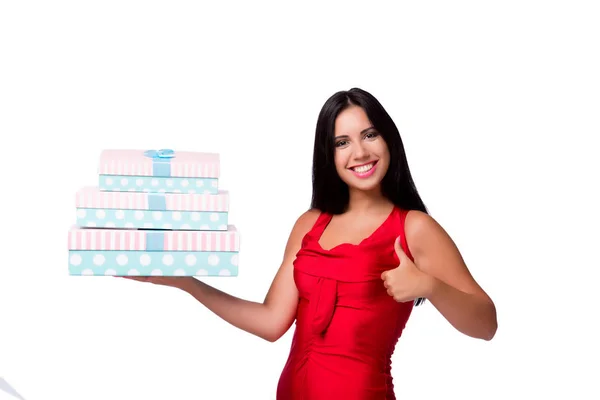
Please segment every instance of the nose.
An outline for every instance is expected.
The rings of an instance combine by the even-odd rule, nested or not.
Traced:
[[[364,145],[363,144],[359,142],[355,147],[354,155],[356,159],[363,159],[367,157],[368,156],[368,152]]]

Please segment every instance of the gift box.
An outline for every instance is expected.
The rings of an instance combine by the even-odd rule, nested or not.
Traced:
[[[101,151],[98,171],[100,191],[116,191],[162,193],[217,194],[219,189],[220,159],[219,154],[213,153],[174,151],[169,149],[151,150],[128,150],[113,149]]]
[[[76,194],[76,224],[83,227],[129,228],[188,230],[209,230],[222,231],[226,230],[229,222],[229,192],[221,189],[215,194],[189,194],[138,192],[116,192],[104,191],[96,187],[83,187]]]
[[[87,228],[74,225],[69,231],[68,243],[69,253],[69,275],[158,276],[237,276],[240,245],[240,238],[235,225],[229,225],[225,231],[177,231],[125,229]]]

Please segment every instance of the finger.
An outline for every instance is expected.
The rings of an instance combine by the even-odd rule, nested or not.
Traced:
[[[121,278],[131,280],[143,282],[148,281],[148,278],[146,277],[128,276],[121,276]]]
[[[381,279],[384,280],[386,280],[388,273],[388,271],[384,271],[381,275]]]
[[[395,251],[398,257],[401,262],[406,258],[406,255],[401,246],[400,237],[401,236],[398,236],[395,241],[394,245]]]

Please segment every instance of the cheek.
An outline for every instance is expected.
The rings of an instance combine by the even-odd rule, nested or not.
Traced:
[[[389,168],[389,163],[386,159],[386,161],[382,163],[380,170],[379,168],[379,173],[381,176],[382,177],[388,172]]]
[[[386,168],[390,165],[390,156],[386,154],[382,157],[379,158],[379,163]]]
[[[347,159],[343,153],[343,151],[336,150],[334,157],[334,161],[336,169],[339,173],[343,172],[346,169]]]
[[[378,153],[380,158],[380,162],[385,165],[386,169],[389,164],[390,159],[389,150],[388,152],[386,145],[382,146],[378,149]]]
[[[380,164],[379,167],[380,173],[381,173],[385,174],[389,168],[389,161],[390,161],[388,156],[385,156],[380,158],[379,163]]]

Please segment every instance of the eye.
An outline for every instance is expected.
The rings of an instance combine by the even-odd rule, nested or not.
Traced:
[[[365,138],[372,139],[377,137],[378,135],[379,137],[379,133],[374,131],[371,131],[365,134]]]
[[[336,148],[337,147],[340,147],[345,145],[346,143],[347,145],[347,141],[343,140],[341,140],[335,143]]]

